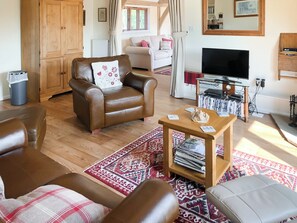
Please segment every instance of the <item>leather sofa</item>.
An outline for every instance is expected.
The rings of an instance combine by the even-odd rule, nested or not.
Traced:
[[[12,118],[19,118],[24,124],[26,128],[28,135],[28,142],[30,147],[36,149],[40,150],[45,136],[46,130],[46,111],[44,107],[43,107],[39,104],[34,104],[32,105],[23,107],[19,107],[16,109],[9,109],[1,111],[0,112],[0,121],[7,120],[5,119]]]
[[[178,203],[175,195],[172,189],[166,182],[159,180],[150,180],[146,181],[136,188],[137,189],[125,198],[96,183],[80,174],[72,173],[66,168],[40,152],[28,146],[27,132],[23,123],[18,119],[10,119],[0,122],[0,174],[3,180],[5,187],[5,194],[6,198],[15,198],[31,191],[42,185],[51,184],[56,184],[73,190],[83,195],[89,199],[112,209],[102,222],[136,222],[173,222],[178,214]]]
[[[170,65],[172,64],[172,60],[173,50],[171,49],[162,49],[161,46],[162,38],[171,39],[171,37],[167,37],[162,35],[158,36],[153,36],[131,37],[130,40],[130,46],[126,46],[126,54],[128,54],[130,58],[132,67],[146,69],[152,71],[157,68]],[[149,47],[142,47],[140,42],[144,40],[149,43]]]
[[[143,119],[146,117],[153,116],[154,112],[154,92],[158,82],[153,77],[142,75],[132,73],[132,69],[128,55],[119,55],[119,56],[96,58],[77,58],[72,61],[72,78],[69,83],[73,91],[73,109],[79,119],[84,123],[88,130],[94,133],[101,128],[117,124],[134,120]],[[91,64],[95,62],[113,61],[118,59],[119,65],[119,72],[121,81],[123,86],[102,89],[95,85],[94,82],[93,72]]]

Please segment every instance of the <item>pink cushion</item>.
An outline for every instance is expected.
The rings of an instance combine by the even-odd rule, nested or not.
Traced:
[[[149,43],[147,41],[143,40],[141,42],[141,46],[144,47],[149,47]]]
[[[170,43],[171,49],[173,46],[173,40],[168,38],[162,38],[162,41],[169,41]]]
[[[78,193],[69,189],[56,185],[49,185],[40,187],[29,193],[16,199],[5,199],[0,201],[0,222],[24,222],[28,223],[39,222],[66,222],[70,223],[89,222],[101,222],[106,215],[110,210],[110,209],[99,204],[97,204]]]

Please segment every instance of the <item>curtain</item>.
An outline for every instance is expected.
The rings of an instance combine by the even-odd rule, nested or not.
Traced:
[[[170,95],[177,98],[183,98],[184,75],[185,65],[185,57],[184,44],[186,33],[184,30],[184,23],[183,19],[184,13],[184,0],[168,0],[169,8],[169,13],[170,17],[172,34],[174,45],[173,50],[172,63],[171,86],[170,91]]]
[[[119,36],[118,25],[121,18],[121,12],[120,14],[121,6],[121,1],[119,0],[109,0],[109,56],[112,56],[120,54],[121,52],[120,47],[121,49],[121,47],[118,40]]]

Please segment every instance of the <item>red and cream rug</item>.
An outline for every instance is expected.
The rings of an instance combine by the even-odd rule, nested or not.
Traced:
[[[154,73],[157,74],[162,75],[166,75],[170,76],[171,74],[172,68],[170,67],[164,67],[162,68],[161,68],[154,70]]]
[[[180,205],[180,214],[176,222],[221,222],[229,222],[229,220],[212,205],[206,198],[203,185],[193,182],[177,175],[168,178],[163,175],[163,171],[162,162],[163,158],[162,149],[163,151],[162,126],[156,129],[140,137],[140,138],[126,146],[110,156],[86,169],[85,172],[125,195],[127,195],[132,191],[144,180],[148,178],[160,178],[167,181],[174,189]],[[226,173],[219,182],[223,182],[246,175],[263,174],[285,185],[295,191],[297,191],[297,169],[289,166],[284,165],[234,150],[233,170]],[[184,134],[178,132],[174,132],[174,144],[180,143],[184,138]],[[223,151],[222,146],[218,145],[220,154]]]

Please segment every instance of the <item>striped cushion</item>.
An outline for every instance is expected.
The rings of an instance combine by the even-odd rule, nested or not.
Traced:
[[[33,222],[65,222],[69,223],[73,222],[77,223],[82,222],[101,222],[104,217],[110,210],[102,205],[97,204],[78,193],[69,189],[56,185],[48,185],[40,187],[29,193],[16,199],[6,199],[0,201],[0,219],[5,222],[24,222],[28,223]]]

